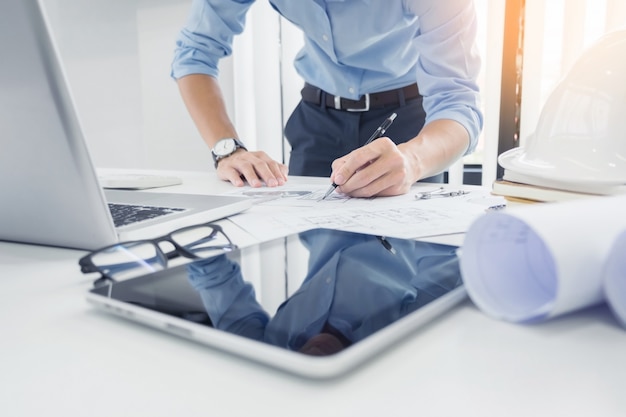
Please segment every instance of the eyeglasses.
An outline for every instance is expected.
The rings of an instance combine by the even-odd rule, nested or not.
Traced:
[[[83,273],[99,272],[102,276],[94,282],[95,286],[165,269],[168,265],[168,261],[181,256],[190,259],[198,259],[207,258],[220,253],[232,251],[237,248],[218,224],[207,223],[198,225],[185,227],[174,231],[168,234],[154,239],[123,242],[112,245],[93,251],[79,260],[79,264]]]

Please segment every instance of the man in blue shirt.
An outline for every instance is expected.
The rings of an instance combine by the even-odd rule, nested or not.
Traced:
[[[219,59],[231,54],[233,37],[243,31],[246,13],[254,0],[194,0],[188,22],[178,36],[172,71],[187,107],[202,137],[212,149],[219,178],[241,187],[245,180],[253,187],[283,185],[287,179],[287,171],[292,175],[330,176],[340,191],[350,196],[396,195],[406,193],[415,181],[427,179],[439,181],[444,170],[457,159],[474,150],[483,123],[476,80],[480,66],[480,60],[475,47],[476,19],[473,0],[269,0],[275,10],[304,32],[304,46],[295,59],[295,68],[305,82],[301,101],[286,124],[285,134],[291,146],[289,168],[269,157],[265,152],[248,150],[227,115],[217,80]],[[384,137],[362,146],[381,121],[394,112],[399,115]]]

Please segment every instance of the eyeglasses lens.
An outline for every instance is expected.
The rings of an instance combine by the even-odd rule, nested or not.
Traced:
[[[100,269],[104,271],[111,277],[118,279],[130,278],[136,276],[164,269],[166,261],[158,251],[154,244],[147,242],[141,242],[125,245],[118,245],[97,253],[92,258],[92,262]]]
[[[172,239],[180,246],[184,248],[188,251],[200,257],[205,257],[213,255],[213,253],[217,253],[233,249],[234,247],[224,234],[218,230],[207,226],[197,226],[199,227],[188,228],[175,232],[171,235]]]

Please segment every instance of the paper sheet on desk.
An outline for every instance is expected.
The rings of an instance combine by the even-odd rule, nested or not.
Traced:
[[[416,238],[465,232],[471,223],[490,206],[504,202],[501,197],[492,197],[487,190],[476,189],[465,195],[425,200],[415,200],[416,193],[439,188],[439,185],[427,184],[418,184],[407,194],[401,196],[366,199],[345,197],[334,194],[331,200],[319,201],[327,188],[326,184],[321,188],[318,184],[309,186],[303,185],[298,186],[300,190],[309,190],[312,194],[307,196],[266,200],[262,204],[268,211],[264,213],[255,213],[245,212],[230,219],[259,239],[269,239],[316,228],[328,228],[403,238]],[[279,189],[267,189],[267,193],[291,192],[295,190]],[[260,188],[259,195],[265,192]]]
[[[599,303],[604,300],[603,283],[603,269],[611,249],[620,231],[626,230],[626,197],[595,197],[583,200],[527,206],[508,209],[504,212],[492,212],[480,217],[468,230],[461,253],[461,269],[465,285],[470,297],[481,310],[494,317],[515,322],[529,322],[538,321]]]

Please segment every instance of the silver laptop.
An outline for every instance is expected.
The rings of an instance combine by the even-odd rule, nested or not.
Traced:
[[[59,59],[43,12],[37,0],[1,0],[0,8],[0,123],[0,240],[85,249],[94,249],[123,240],[155,237],[176,228],[196,223],[211,221],[237,213],[250,207],[251,199],[233,196],[210,196],[102,190],[88,152]],[[130,215],[132,221],[114,218],[110,210],[120,210]]]
[[[198,248],[186,244],[185,248],[206,258],[151,272],[153,252],[146,257],[133,248],[81,259],[82,270],[94,272],[97,263],[108,279],[102,279],[98,273],[93,274],[95,287],[87,293],[87,299],[101,311],[265,365],[307,378],[324,379],[343,375],[382,355],[408,337],[419,337],[418,328],[430,323],[465,299],[466,295],[461,279],[456,247],[447,245],[325,229],[316,229],[220,253],[228,240],[226,236],[213,235],[208,244],[217,249],[215,253],[207,253],[207,239],[198,239]]]

